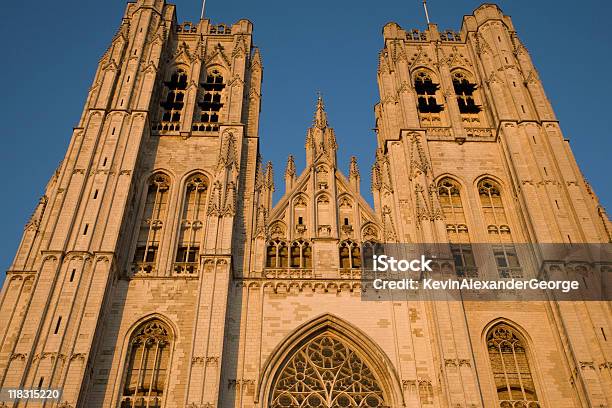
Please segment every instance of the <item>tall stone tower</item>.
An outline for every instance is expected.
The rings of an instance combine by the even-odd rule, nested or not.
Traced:
[[[553,244],[570,247],[578,243],[605,244],[612,242],[610,221],[579,169],[543,89],[536,70],[511,21],[495,4],[484,4],[464,18],[460,32],[438,30],[434,23],[425,30],[406,31],[393,22],[383,27],[384,46],[379,55],[378,78],[380,101],[375,108],[378,149],[372,182],[376,211],[394,218],[400,242],[448,244],[448,255],[457,276],[491,279],[531,278],[543,273],[559,277],[569,272],[578,276],[603,273],[609,283],[610,262],[575,262],[551,258],[544,252],[530,251],[531,243],[547,249]],[[610,302],[471,301],[467,302],[432,302],[425,306],[433,359],[430,363],[416,357],[416,368],[427,381],[433,380],[435,406],[546,407],[608,406],[612,402],[610,323]],[[409,385],[418,394],[419,380]]]
[[[155,406],[185,406],[184,400],[217,400],[220,386],[219,367],[222,363],[223,327],[232,262],[242,262],[245,236],[251,232],[250,224],[258,149],[258,122],[262,74],[260,55],[252,43],[252,23],[243,19],[232,25],[214,25],[206,18],[197,24],[176,22],[175,6],[160,0],[141,0],[128,4],[119,29],[102,57],[80,119],[75,128],[66,156],[52,177],[28,225],[4,285],[0,307],[0,384],[8,388],[63,388],[62,407]],[[122,385],[113,372],[121,348],[132,356],[119,365],[130,365],[131,375]],[[151,381],[151,366],[172,375]],[[192,355],[206,360],[206,364],[192,366]],[[115,342],[127,329],[130,339]],[[139,394],[145,399],[134,402]],[[150,389],[142,390],[145,381]]]
[[[612,326],[608,302],[434,300],[399,292],[388,300],[366,301],[363,295],[375,289],[362,275],[362,251],[375,243],[437,244],[445,255],[435,263],[436,271],[457,278],[530,278],[543,271],[555,277],[568,271],[584,275],[586,285],[591,272],[610,273],[610,263],[559,260],[528,251],[526,244],[608,244],[612,226],[573,158],[527,52],[507,16],[495,5],[485,4],[464,18],[461,32],[439,32],[434,24],[423,31],[405,31],[393,22],[384,27],[378,74],[381,101],[375,108],[378,148],[372,173],[373,209],[360,194],[360,170],[352,157],[346,178],[337,159],[337,139],[321,97],[315,102],[313,122],[305,137],[306,166],[300,173],[290,155],[285,170],[285,195],[274,205],[273,164],[264,165],[259,155],[258,130],[262,73],[261,57],[252,44],[252,23],[243,19],[232,25],[176,22],[175,7],[160,0],[139,0],[128,5],[119,30],[102,59],[67,152],[30,219],[0,296],[0,386],[7,388],[62,388],[61,401],[6,403],[10,407],[114,408],[311,407],[475,408],[604,407],[612,405]]]

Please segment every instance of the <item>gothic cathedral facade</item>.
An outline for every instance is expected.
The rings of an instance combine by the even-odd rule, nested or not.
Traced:
[[[447,246],[449,262],[440,264],[460,276],[496,275],[502,278],[528,276],[538,264],[548,268],[597,268],[609,274],[610,264],[547,262],[520,252],[520,243],[610,243],[612,227],[592,188],[584,180],[543,89],[537,73],[509,18],[496,5],[484,4],[464,18],[460,32],[440,32],[433,23],[424,31],[406,31],[393,22],[383,27],[384,46],[378,57],[379,102],[374,108],[378,149],[371,176],[374,208],[361,196],[358,164],[351,158],[347,177],[338,169],[336,137],[320,96],[305,141],[306,168],[299,172],[291,155],[285,169],[285,193],[275,205],[272,164],[261,164],[258,127],[263,69],[260,53],[253,45],[253,25],[246,19],[231,25],[177,23],[174,6],[162,0],[140,0],[128,4],[122,23],[101,61],[64,159],[53,175],[26,228],[0,297],[0,384],[5,388],[62,388],[61,401],[45,403],[47,407],[111,408],[298,407],[567,408],[612,406],[612,322],[609,302],[430,301],[406,297],[389,301],[362,301],[362,293],[370,289],[360,278],[363,246],[367,243],[435,243]],[[491,256],[475,256],[471,243],[491,243]],[[0,406],[33,408],[41,403],[21,401]]]

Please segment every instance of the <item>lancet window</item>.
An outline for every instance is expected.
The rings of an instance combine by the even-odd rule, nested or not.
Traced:
[[[417,97],[417,104],[418,110],[421,114],[421,118],[430,121],[434,121],[438,114],[443,110],[443,106],[437,102],[436,93],[439,88],[439,84],[435,83],[429,73],[425,71],[419,71],[416,75],[414,81],[414,86]]]
[[[492,245],[495,259],[499,275],[503,278],[519,278],[523,276],[515,246],[513,240],[502,198],[500,186],[494,181],[488,178],[481,180],[478,184],[478,191],[490,242]]]
[[[453,85],[459,108],[461,114],[477,114],[481,111],[481,107],[475,103],[475,95],[476,85],[470,82],[464,73],[457,71],[452,74]]]
[[[204,82],[200,84],[203,91],[202,99],[197,103],[200,109],[200,114],[199,123],[194,123],[193,130],[208,131],[218,130],[218,124],[220,120],[220,112],[224,105],[222,101],[223,91],[225,89],[226,85],[223,77],[219,70],[214,69],[208,73]]]
[[[487,345],[489,358],[500,408],[512,408],[516,407],[527,408],[540,408],[525,343],[519,334],[510,326],[506,324],[498,324],[491,329],[487,336]]]
[[[139,273],[150,274],[155,271],[163,228],[167,213],[168,199],[170,183],[168,177],[164,174],[159,173],[152,176],[149,182],[144,209],[141,218],[134,259],[134,272]]]
[[[158,130],[180,130],[180,125],[176,123],[180,122],[182,113],[184,107],[184,103],[187,86],[187,74],[181,69],[179,69],[174,72],[169,81],[164,82],[166,92],[165,93],[165,97],[160,104],[162,108],[162,115],[161,122],[158,126]]]
[[[169,328],[159,320],[155,319],[144,323],[133,334],[130,339],[124,372],[122,391],[120,401],[120,408],[161,408],[166,386],[172,340]]]
[[[312,249],[310,245],[307,241],[301,240],[297,240],[292,243],[291,248],[290,257],[291,255],[290,264],[291,268],[312,268]]]
[[[276,239],[269,242],[267,246],[266,257],[266,268],[284,268],[288,267],[289,255],[287,243],[284,240]]]
[[[178,245],[174,267],[175,274],[192,274],[197,272],[200,250],[203,241],[205,214],[206,216],[206,200],[209,182],[202,174],[197,174],[189,178],[186,184],[178,241]]]
[[[455,265],[455,270],[458,276],[464,276],[473,277],[478,275],[478,273],[471,244],[464,210],[460,193],[460,185],[453,179],[446,177],[439,181],[438,186],[438,194],[446,225],[446,229],[450,244],[451,252],[453,256]]]
[[[356,243],[350,240],[347,240],[340,243],[339,249],[340,269],[354,269],[361,268],[361,250],[360,246]]]

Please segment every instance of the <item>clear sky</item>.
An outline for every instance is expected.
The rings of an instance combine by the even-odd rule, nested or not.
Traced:
[[[262,52],[264,67],[263,97],[260,129],[261,149],[264,159],[274,162],[277,186],[276,199],[283,193],[283,175],[287,154],[295,154],[298,173],[303,169],[305,129],[311,124],[317,89],[323,93],[331,125],[335,128],[339,146],[339,164],[346,174],[350,155],[358,156],[363,181],[362,192],[370,202],[369,175],[375,148],[373,109],[378,97],[376,80],[377,54],[382,45],[381,29],[386,22],[395,21],[405,29],[425,28],[421,0],[317,0],[303,1],[259,0],[207,0],[207,15],[215,23],[231,23],[246,17],[254,23],[254,40]],[[119,25],[125,6],[125,0],[3,1],[1,33],[3,62],[0,66],[4,95],[0,100],[0,164],[3,176],[0,216],[3,232],[0,236],[0,282],[11,262],[22,235],[22,231],[50,176],[64,156],[72,129],[76,125],[98,62]],[[612,201],[611,175],[612,130],[609,97],[612,93],[612,82],[609,77],[612,59],[609,17],[612,13],[612,2],[605,0],[562,1],[556,0],[498,0],[502,10],[512,16],[515,27],[532,56],[553,106],[584,174],[608,210]],[[442,29],[459,29],[463,15],[469,14],[483,2],[476,0],[429,0],[430,17]],[[179,21],[198,21],[201,3],[197,0],[176,0]]]

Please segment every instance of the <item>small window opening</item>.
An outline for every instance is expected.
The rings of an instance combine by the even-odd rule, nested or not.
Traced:
[[[570,235],[568,233],[567,237],[570,245],[574,244],[573,243]]]
[[[543,168],[545,175],[548,175],[546,167],[543,167]]]
[[[88,229],[88,224],[85,224],[84,231],[83,230],[83,235],[87,235]]]
[[[137,48],[136,50],[135,48],[133,56],[134,55],[138,54],[137,53]]]
[[[535,137],[535,136],[532,135],[533,143],[536,144],[537,144]]]
[[[124,103],[124,102],[123,98],[120,103],[121,108],[122,107]]]
[[[75,276],[76,270],[74,267],[71,272],[71,273],[69,281],[72,282],[73,282]]]
[[[508,65],[509,61],[507,57],[503,57],[505,58],[505,61]]]
[[[414,85],[418,100],[418,110],[422,113],[440,113],[443,109],[442,105],[437,104],[435,93],[439,89],[439,85],[433,82],[433,81],[428,73],[422,71],[417,74]]]
[[[607,341],[607,337],[603,327],[600,327],[604,341]]]
[[[127,83],[131,82],[130,81],[130,76],[128,76],[126,82]]]
[[[347,226],[349,225],[349,219],[345,217],[344,220],[344,225]]]
[[[171,122],[179,122],[181,118],[181,113],[184,106],[184,98],[187,87],[187,74],[182,70],[177,70],[172,76],[170,80],[165,82],[167,89],[167,93],[166,100],[160,104],[164,111],[162,115],[162,121]]]
[[[298,225],[303,225],[303,217],[299,216],[301,217],[298,217]]]
[[[112,129],[111,135],[114,135],[115,133],[116,128],[114,126]]]
[[[103,164],[102,165],[103,167],[106,166],[107,162],[107,160],[106,156],[103,160]]]
[[[500,36],[496,37],[498,38],[498,42],[501,42],[501,37]]]
[[[513,86],[516,87],[516,83],[517,82],[513,81]]]
[[[222,93],[225,87],[224,78],[218,70],[212,70],[206,77],[205,82],[201,83],[204,93],[202,100],[198,104],[201,110],[200,121],[206,123],[219,123],[220,112],[224,104],[221,101]]]
[[[54,332],[54,334],[58,334],[61,323],[62,318],[63,317],[59,316],[57,322]]]
[[[96,200],[98,196],[98,190],[96,189],[93,196],[93,200]]]
[[[44,377],[40,377],[40,379],[38,385],[38,389],[40,390],[42,388],[44,380]]]
[[[525,113],[526,113],[526,111],[524,105],[521,105],[522,112]]]
[[[558,200],[554,200],[555,204],[558,210],[559,209],[560,209],[558,202]]]
[[[464,74],[460,72],[455,72],[453,75],[453,85],[460,111],[461,114],[476,114],[481,111],[481,107],[475,103],[474,92],[476,88],[475,84],[470,83]]]

